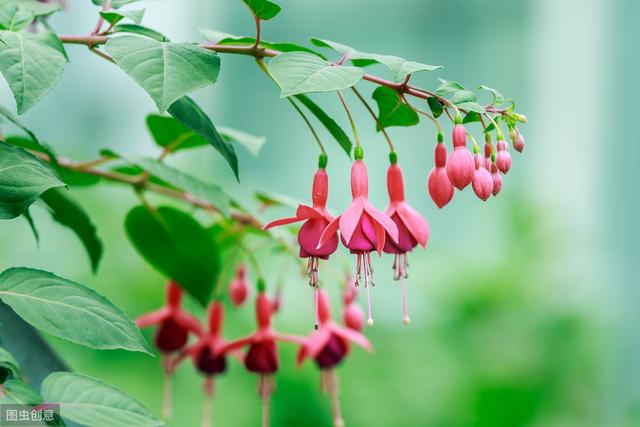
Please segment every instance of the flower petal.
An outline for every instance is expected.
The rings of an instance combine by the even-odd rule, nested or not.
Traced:
[[[369,215],[383,227],[390,236],[394,242],[398,242],[398,229],[396,225],[390,217],[373,206],[368,202],[364,204],[364,208]]]
[[[333,332],[338,335],[345,339],[355,343],[363,348],[368,351],[372,351],[372,346],[369,340],[365,336],[358,332],[350,329],[341,327],[338,325],[333,325]]]
[[[177,324],[190,331],[200,336],[203,334],[202,328],[198,319],[191,315],[181,310],[174,313],[174,319]]]
[[[315,358],[323,349],[329,340],[331,336],[331,328],[325,327],[323,326],[309,337],[306,343],[307,350],[310,357]]]
[[[143,328],[151,326],[157,324],[161,322],[167,318],[173,313],[167,308],[165,307],[159,310],[145,314],[137,318],[135,322],[138,328]]]
[[[304,205],[299,205],[296,211],[296,216],[301,219],[314,219],[323,217],[322,213],[315,209],[311,207]]]
[[[274,227],[285,225],[297,222],[304,220],[303,219],[296,217],[290,217],[288,218],[284,218],[276,220],[268,224],[263,227],[263,230],[267,230]]]
[[[317,249],[321,247],[335,235],[339,227],[340,215],[333,220],[329,223],[323,232],[319,240]]]
[[[351,205],[347,208],[341,216],[340,223],[340,231],[342,236],[347,243],[350,241],[354,231],[359,222],[362,215],[363,209],[363,201],[361,198],[357,198],[352,201]]]
[[[406,203],[402,203],[398,208],[397,212],[409,231],[421,246],[426,247],[429,235],[429,227],[427,222],[423,216]]]

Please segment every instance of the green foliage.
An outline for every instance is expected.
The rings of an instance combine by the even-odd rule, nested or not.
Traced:
[[[234,147],[227,141],[221,137],[213,123],[203,110],[189,97],[183,97],[172,104],[168,111],[173,117],[179,121],[186,127],[194,132],[205,140],[219,152],[227,162],[234,173],[236,179],[239,179],[238,162]]]
[[[46,401],[61,403],[61,417],[89,427],[136,427],[163,426],[165,423],[150,413],[148,409],[135,399],[118,389],[99,380],[79,374],[62,372],[54,372],[45,379],[42,385],[42,394]]]
[[[11,268],[0,274],[0,300],[11,307],[21,318],[33,326],[59,338],[94,349],[123,349],[131,351],[150,352],[149,346],[131,320],[119,309],[105,298],[89,288],[45,271],[27,268]]]
[[[444,110],[442,105],[440,101],[434,97],[428,97],[427,100],[428,105],[432,113],[434,118],[437,118],[441,116]]]
[[[0,6],[0,30],[18,31],[28,26],[33,21],[34,17],[33,13],[31,11],[21,8],[16,3],[7,3]]]
[[[278,55],[268,63],[269,73],[282,90],[281,97],[285,97],[302,93],[332,91],[344,89],[353,86],[362,79],[363,73],[360,68],[347,66],[336,67],[315,55],[304,52],[289,52]]]
[[[376,102],[379,110],[378,120],[381,127],[400,126],[412,126],[419,123],[419,119],[418,114],[403,102],[399,95],[395,90],[382,86],[374,90],[372,97]]]
[[[9,379],[2,384],[2,393],[0,393],[0,404],[38,405],[44,402],[42,397],[28,385],[21,381],[16,379]]]
[[[183,43],[162,42],[152,39],[126,35],[110,39],[105,46],[106,50],[120,67],[138,83],[152,98],[160,112],[164,112],[176,101],[191,92],[216,82],[220,68],[220,59],[215,52],[195,45]]]
[[[332,118],[306,95],[300,94],[295,96],[308,110],[312,112],[315,116],[329,132],[348,155],[349,157],[351,155],[352,143],[349,137],[333,118]]]
[[[270,1],[266,0],[242,0],[249,8],[255,16],[262,20],[269,20],[279,14],[281,10],[280,6]]]
[[[128,19],[138,25],[142,22],[143,17],[145,13],[145,9],[139,9],[141,10],[121,11],[101,11],[100,14],[104,19],[112,25],[114,25],[124,19]]]
[[[162,42],[166,42],[170,41],[168,37],[157,31],[153,29],[144,26],[133,24],[128,24],[118,24],[113,27],[111,31],[114,33],[125,33],[134,34],[150,38]]]
[[[249,46],[255,44],[255,37],[239,36],[227,33],[209,29],[199,29],[200,33],[211,43],[219,45],[245,45]],[[262,39],[261,38],[260,45],[265,48],[272,49],[282,52],[291,52],[300,51],[314,54],[326,60],[326,57],[320,53],[307,47],[297,44],[289,42],[273,42]]]
[[[225,126],[218,126],[217,129],[220,135],[227,141],[241,146],[252,155],[257,157],[266,142],[266,137],[253,135],[243,131]]]
[[[92,270],[96,273],[103,251],[102,243],[98,237],[96,228],[83,208],[79,205],[68,195],[66,190],[55,188],[45,192],[41,197],[48,207],[54,220],[73,231],[81,241],[85,248],[90,259]]]
[[[61,10],[62,8],[61,4],[57,2],[46,3],[40,2],[37,0],[3,0],[3,3],[0,8],[6,8],[16,6],[20,9],[29,13],[36,17],[45,16]]]
[[[503,95],[498,91],[497,90],[490,87],[483,85],[481,85],[477,88],[479,89],[490,92],[491,93],[493,98],[492,100],[492,104],[498,106],[502,105],[502,104],[506,101]]]
[[[57,36],[50,32],[38,33],[0,31],[0,37],[3,41],[0,45],[0,71],[7,81],[16,101],[18,113],[22,114],[32,107],[50,91],[57,83],[62,73],[67,60],[65,51]]]
[[[24,149],[0,142],[0,219],[12,219],[22,214],[41,194],[50,189],[64,186],[64,184],[53,170]]]
[[[143,206],[138,206],[130,211],[125,220],[125,227],[130,240],[145,260],[160,272],[170,278],[175,280],[203,306],[207,305],[213,289],[218,271],[217,249],[205,228],[188,214],[176,209],[168,207],[160,207],[152,211]]]
[[[8,351],[1,347],[0,348],[0,383],[2,383],[8,379],[15,379],[20,378],[20,370],[19,366],[17,362],[14,358]]]

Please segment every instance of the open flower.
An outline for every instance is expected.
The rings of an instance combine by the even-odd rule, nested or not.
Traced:
[[[201,336],[202,330],[198,319],[184,311],[181,306],[183,290],[175,281],[170,281],[167,286],[166,305],[159,310],[143,315],[136,319],[136,325],[141,328],[157,325],[158,327],[154,338],[155,344],[162,354],[162,358],[165,378],[165,388],[163,410],[164,415],[168,417],[171,412],[171,379],[173,371],[173,363],[171,359],[172,354],[184,348],[188,341],[190,332]]]
[[[295,217],[285,218],[274,221],[266,225],[263,229],[289,224],[296,222],[305,221],[298,234],[298,240],[300,247],[300,258],[309,258],[307,270],[311,286],[317,286],[319,281],[318,267],[319,259],[328,259],[330,255],[334,253],[338,244],[338,237],[334,236],[321,244],[319,243],[322,233],[330,222],[334,219],[326,210],[326,206],[328,194],[328,177],[325,169],[326,163],[326,155],[321,155],[319,168],[315,174],[313,183],[312,198],[313,206],[299,205]]]
[[[314,332],[300,347],[297,358],[298,364],[302,364],[307,358],[311,358],[321,370],[321,383],[324,392],[328,391],[331,396],[333,412],[334,426],[344,426],[339,403],[337,378],[334,369],[349,354],[351,341],[369,351],[372,349],[369,340],[357,331],[337,325],[331,318],[331,311],[328,297],[325,291],[321,290],[318,297],[318,301],[320,324],[319,329]]]
[[[428,178],[428,190],[431,197],[434,202],[440,209],[450,202],[454,194],[454,187],[447,175],[446,166],[447,152],[446,147],[442,140],[442,134],[438,134],[438,143],[436,144],[434,158],[435,156],[435,163],[434,167],[430,172]]]
[[[349,207],[342,214],[331,221],[322,234],[319,245],[324,244],[335,237],[338,230],[340,231],[342,243],[357,257],[356,265],[355,285],[359,286],[362,282],[367,289],[368,311],[368,324],[372,326],[370,287],[374,284],[370,253],[374,250],[381,254],[388,235],[396,244],[398,240],[398,228],[388,215],[372,206],[368,199],[368,176],[366,166],[363,160],[363,151],[359,145],[355,150],[355,159],[351,171],[351,188],[353,200]]]
[[[271,327],[272,303],[267,297],[264,292],[260,292],[256,300],[257,331],[250,335],[232,342],[223,347],[223,352],[229,353],[244,347],[249,347],[244,359],[244,364],[247,370],[259,375],[258,386],[258,393],[263,401],[263,426],[268,425],[268,411],[269,399],[275,388],[273,376],[279,369],[279,359],[277,351],[277,343],[280,341],[300,344],[304,343],[304,339],[300,337],[282,334],[276,331]]]
[[[408,277],[406,269],[408,265],[407,253],[411,251],[419,244],[425,249],[429,235],[429,226],[425,219],[405,201],[404,182],[401,168],[397,164],[397,158],[393,152],[391,158],[392,163],[388,169],[387,178],[387,186],[390,202],[386,212],[397,226],[398,230],[398,238],[396,242],[386,238],[384,252],[394,254],[394,280],[400,280]],[[405,283],[402,283],[403,322],[407,325],[410,321],[407,308]]]

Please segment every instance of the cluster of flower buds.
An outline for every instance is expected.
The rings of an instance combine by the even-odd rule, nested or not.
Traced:
[[[431,197],[438,208],[442,208],[452,200],[455,188],[461,191],[470,184],[478,198],[486,202],[491,195],[495,196],[502,190],[503,182],[502,175],[506,175],[512,166],[512,159],[501,132],[498,132],[496,148],[492,143],[490,133],[486,132],[485,136],[484,157],[482,154],[480,148],[474,141],[473,154],[467,149],[467,133],[462,123],[461,117],[457,115],[452,135],[453,151],[447,160],[447,152],[442,134],[438,134],[438,142],[435,149],[435,164],[428,177],[428,190]],[[513,146],[518,152],[522,152],[524,148],[524,139],[515,126],[509,126],[509,133]]]
[[[345,326],[340,326],[332,320],[328,296],[324,290],[319,290],[316,295],[318,315],[318,326],[309,337],[284,334],[277,331],[272,327],[272,316],[278,309],[280,297],[279,290],[273,299],[266,295],[263,281],[259,280],[255,308],[257,330],[248,336],[231,341],[224,340],[222,329],[225,311],[222,302],[218,300],[211,303],[207,313],[208,327],[203,327],[197,319],[183,310],[181,304],[183,292],[181,287],[172,281],[168,284],[166,306],[157,311],[142,316],[136,321],[139,327],[157,326],[155,337],[156,346],[163,356],[165,377],[170,378],[179,364],[187,358],[192,360],[194,368],[205,377],[204,389],[207,396],[203,410],[203,426],[211,426],[211,401],[214,395],[214,378],[226,372],[229,356],[238,359],[248,371],[258,375],[258,393],[263,403],[263,426],[269,425],[269,401],[275,389],[274,376],[280,368],[278,343],[291,343],[299,347],[297,360],[300,365],[307,359],[312,359],[320,370],[322,390],[330,394],[332,403],[334,426],[344,426],[339,404],[337,378],[334,368],[343,361],[350,351],[350,344],[354,343],[371,352],[371,344],[359,331],[362,327],[362,313],[355,301],[355,290],[346,292],[343,298]],[[229,296],[233,305],[239,307],[247,298],[248,290],[245,266],[240,265],[234,278],[229,286]],[[171,382],[165,382],[165,417],[170,417]],[[191,333],[195,339],[189,343]]]

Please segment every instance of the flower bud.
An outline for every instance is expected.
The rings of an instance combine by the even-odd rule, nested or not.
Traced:
[[[493,187],[493,179],[491,173],[485,168],[483,156],[478,153],[475,157],[475,167],[476,167],[472,183],[472,187],[475,193],[481,200],[485,201],[492,195]]]
[[[513,144],[515,150],[521,153],[523,152],[525,144],[525,140],[523,136],[518,131],[517,137]]]
[[[430,172],[428,178],[428,190],[431,197],[434,202],[440,209],[450,202],[453,196],[454,188],[447,175],[446,167],[446,146],[442,143],[437,143],[435,149],[435,167]]]
[[[461,190],[472,182],[474,171],[474,162],[472,154],[466,149],[466,131],[462,125],[455,125],[453,131],[453,143],[454,149],[447,162],[446,169],[447,175],[451,183],[457,188]]]
[[[495,196],[500,192],[502,188],[503,182],[502,178],[495,163],[494,162],[491,166],[491,174],[493,182],[493,187],[492,194]]]
[[[362,331],[364,324],[364,315],[362,310],[359,305],[353,303],[345,306],[343,313],[343,321],[346,327],[353,330],[358,331]]]
[[[246,279],[246,267],[242,264],[238,266],[235,278],[230,285],[229,290],[229,294],[231,301],[235,306],[239,306],[243,305],[247,298],[248,294],[248,287]]]
[[[504,174],[508,172],[512,165],[512,159],[510,154],[507,149],[507,143],[503,140],[498,140],[497,146],[497,150],[496,163],[498,170]]]

